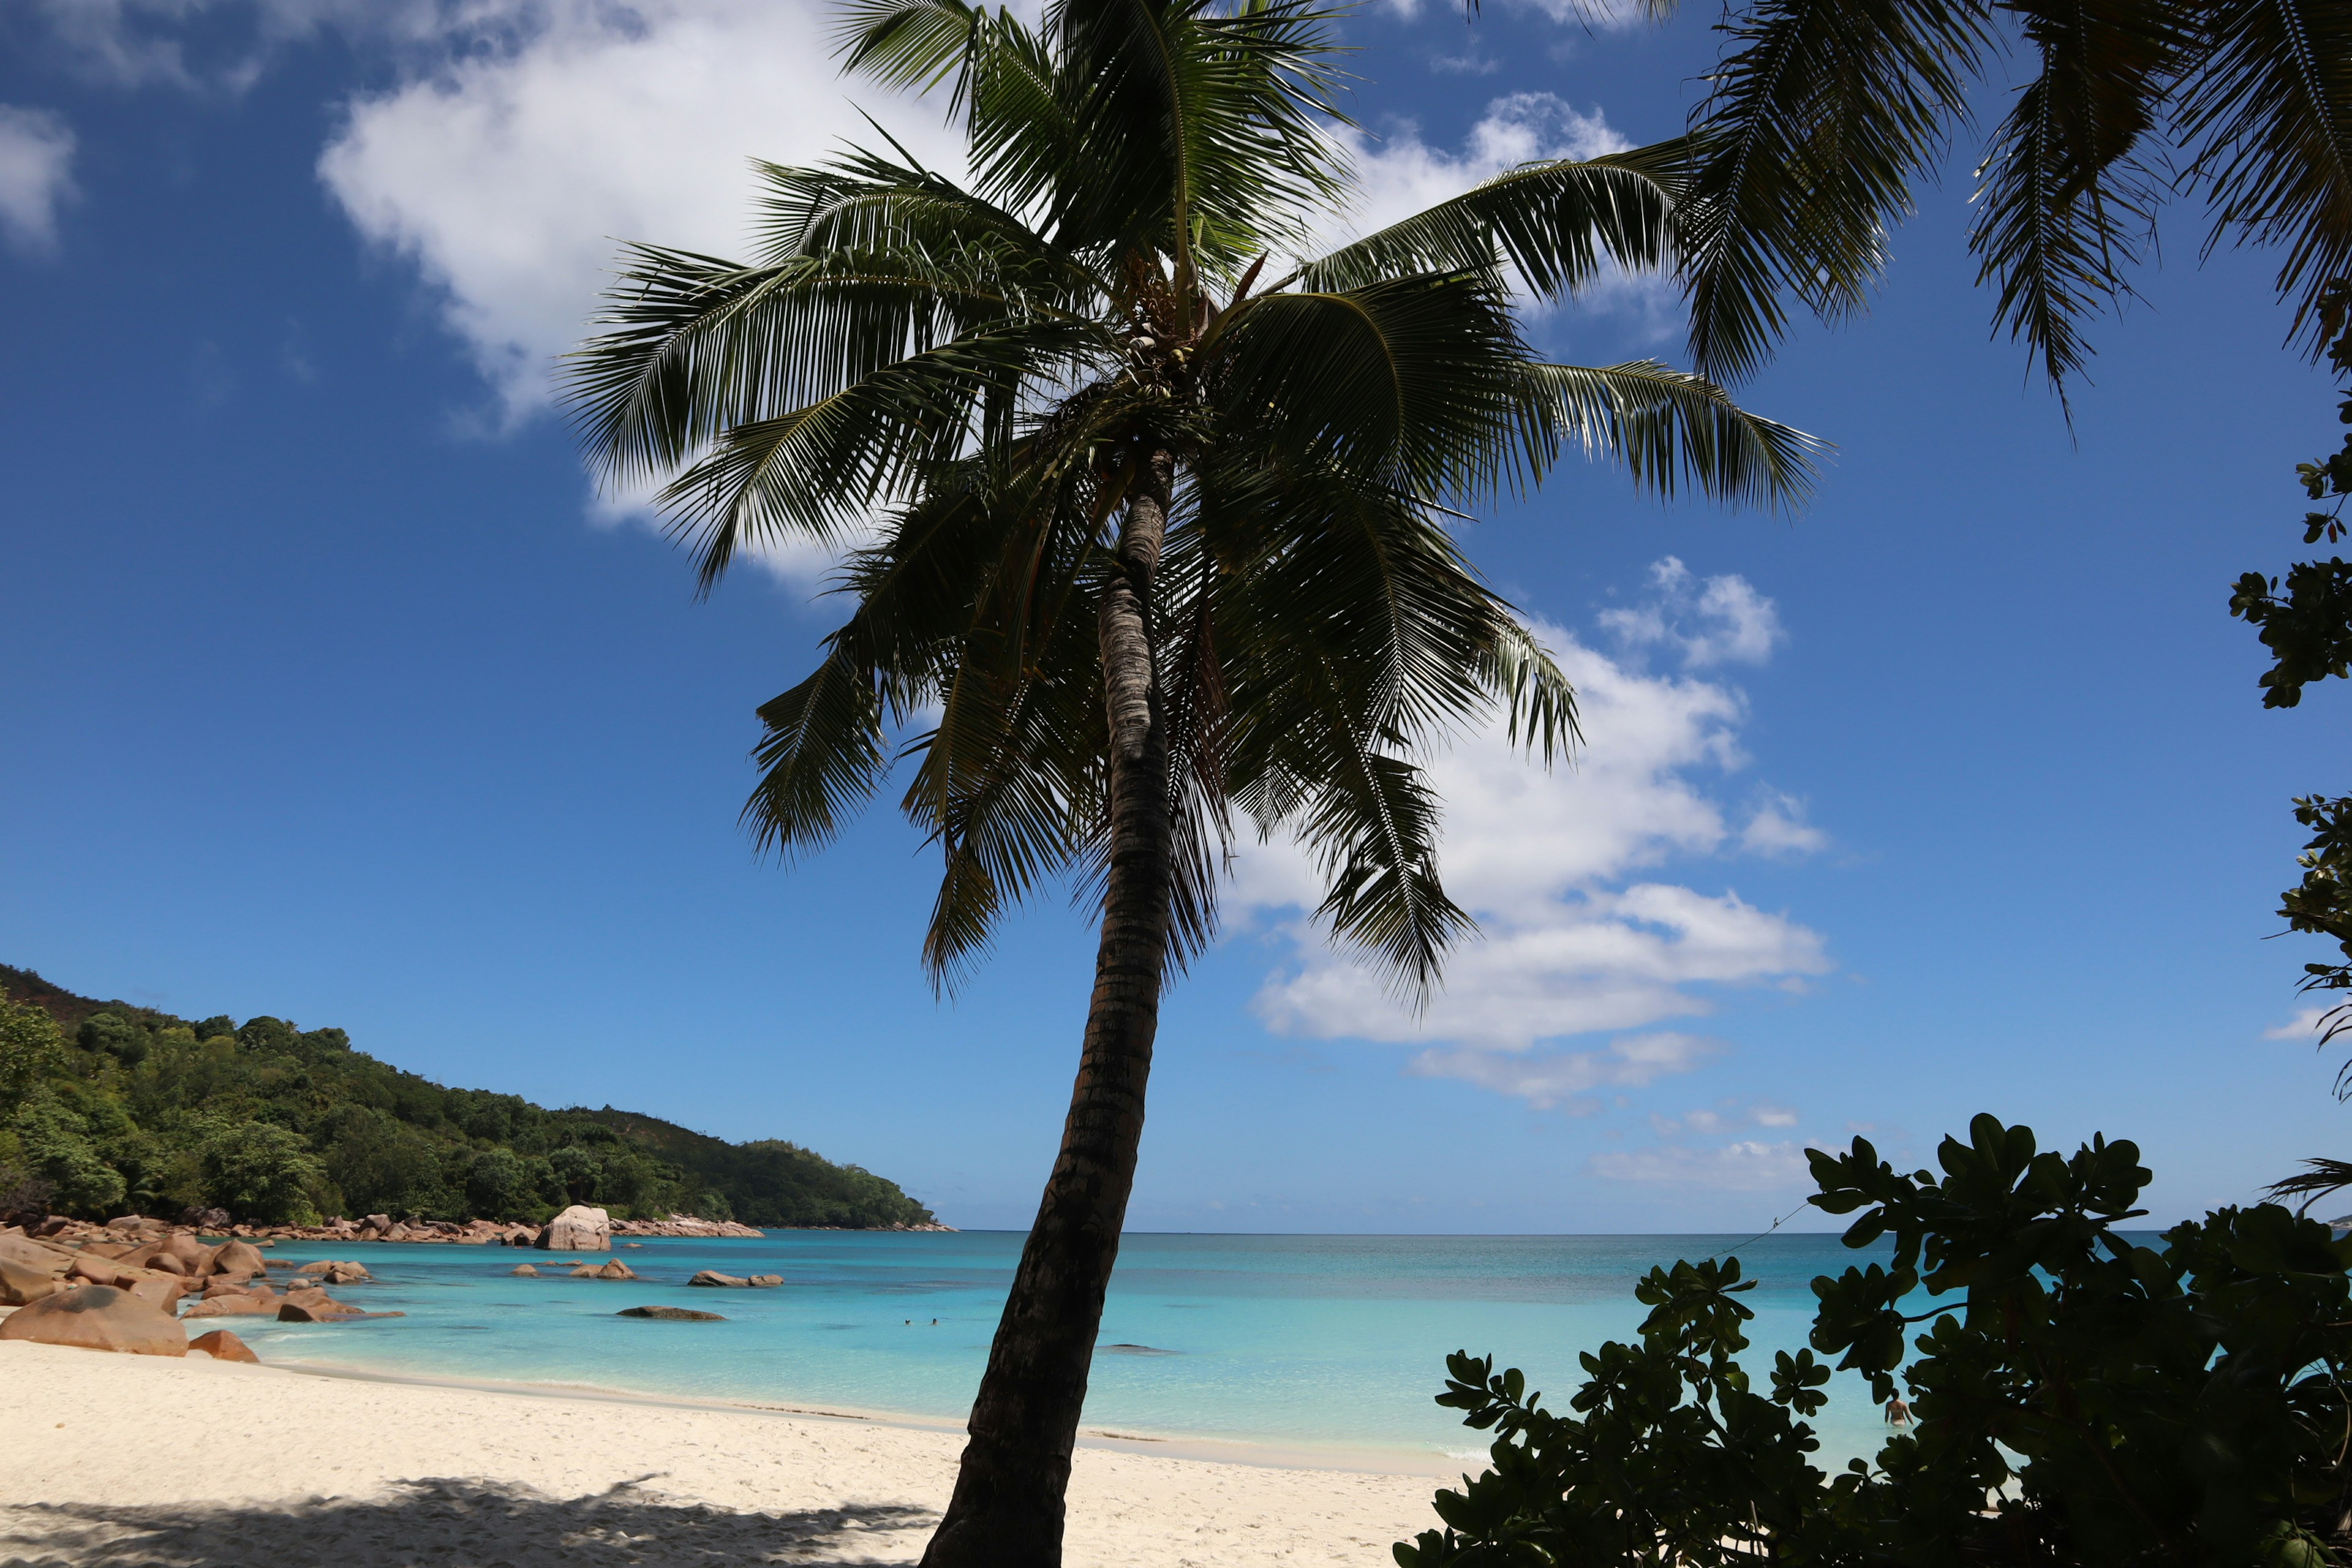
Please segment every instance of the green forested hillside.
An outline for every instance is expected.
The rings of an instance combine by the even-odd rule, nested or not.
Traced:
[[[878,1226],[929,1223],[932,1214],[886,1179],[777,1140],[735,1144],[614,1108],[551,1110],[511,1095],[446,1087],[355,1050],[341,1028],[303,1031],[278,1017],[184,1019],[141,1006],[74,995],[26,971],[0,965],[0,1210],[41,1205],[86,1217],[218,1207],[247,1222],[310,1224],[334,1214],[539,1221],[567,1203],[593,1203],[626,1218],[683,1212],[759,1226]]]

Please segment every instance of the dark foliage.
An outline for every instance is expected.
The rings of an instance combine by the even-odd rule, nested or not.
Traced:
[[[887,1180],[783,1142],[734,1144],[612,1108],[549,1110],[515,1096],[446,1087],[354,1050],[342,1029],[303,1030],[278,1017],[190,1022],[148,1008],[74,996],[26,972],[0,965],[0,1187],[16,1207],[42,1205],[95,1218],[131,1209],[173,1217],[186,1208],[221,1207],[253,1223],[310,1223],[330,1214],[539,1220],[570,1202],[595,1203],[628,1218],[685,1212],[762,1225],[863,1227],[929,1222],[933,1215]]]
[[[2283,580],[2250,571],[2238,579],[2230,601],[2231,613],[2255,626],[2273,662],[2259,681],[2265,708],[2299,706],[2305,686],[2352,670],[2352,563],[2333,557],[2292,563]],[[2294,931],[2326,936],[2336,942],[2345,962],[2305,963],[2305,991],[2352,992],[2352,798],[2313,795],[2294,800],[2295,820],[2313,833],[2298,858],[2303,880],[2282,895],[2280,913]],[[2328,510],[2307,510],[2301,522],[2305,545],[2339,542],[2347,531],[2340,513],[2352,489],[2352,434],[2336,452],[2297,467],[2297,477],[2311,501],[2334,500]],[[2352,377],[2352,281],[2332,281],[2322,295],[2329,360],[2340,377]],[[2333,1008],[2321,1019],[2323,1046],[2352,1025],[2352,1004]],[[2282,1195],[2314,1194],[2341,1184],[2296,1179],[2275,1191]],[[2336,1082],[2339,1098],[2352,1096],[2352,1065],[2347,1065]],[[2339,422],[2352,426],[2352,391],[2339,402]]]
[[[2342,1382],[2352,1350],[2352,1244],[2277,1205],[2220,1209],[2145,1247],[2116,1233],[2150,1178],[2132,1143],[2095,1138],[2069,1159],[2038,1151],[2032,1131],[1981,1116],[1937,1151],[1943,1173],[1898,1173],[1861,1138],[1843,1156],[1811,1151],[1818,1208],[1857,1217],[1846,1245],[1893,1243],[1892,1258],[1812,1281],[1820,1303],[1808,1351],[1778,1354],[1766,1393],[1732,1359],[1748,1345],[1738,1258],[1653,1269],[1639,1289],[1649,1313],[1638,1345],[1610,1343],[1580,1359],[1588,1377],[1563,1415],[1545,1409],[1517,1372],[1457,1352],[1440,1402],[1496,1436],[1491,1472],[1435,1498],[1444,1528],[1394,1549],[1402,1568],[1498,1568],[1504,1564],[1719,1565],[1763,1562],[1897,1568],[1972,1564],[2256,1565],[2311,1568],[2337,1562],[2347,1542],[2346,1437],[2352,1409]],[[1810,1461],[1830,1365],[1864,1373],[1897,1428],[1876,1458],[1830,1478]]]
[[[2352,260],[2352,10],[2321,0],[1739,0],[1723,11],[1723,50],[1692,119],[1677,216],[1696,369],[1728,380],[1759,368],[1784,331],[1791,300],[1831,321],[1859,313],[1888,258],[1889,238],[1978,112],[2006,99],[1976,162],[1969,247],[1980,283],[1995,289],[1994,324],[2027,344],[2054,387],[2080,374],[2091,352],[2083,330],[2092,315],[2131,294],[2136,266],[2154,250],[2160,206],[2176,194],[2202,202],[2208,250],[2226,242],[2276,248],[2278,295],[2294,304],[2294,334],[2315,353],[2324,340],[2325,289]],[[1672,11],[1674,0],[1648,0],[1652,13]]]

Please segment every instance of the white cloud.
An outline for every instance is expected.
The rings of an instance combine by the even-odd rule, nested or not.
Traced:
[[[1727,663],[1763,664],[1786,637],[1773,604],[1739,575],[1724,575],[1697,579],[1679,558],[1668,555],[1651,567],[1653,596],[1642,605],[1603,611],[1597,619],[1627,647],[1640,651],[1657,647],[1679,654],[1685,668],[1697,669]]]
[[[1293,973],[1270,980],[1255,1001],[1268,1026],[1283,1034],[1403,1042],[1438,1037],[1495,1050],[1524,1051],[1539,1040],[1711,1014],[1717,1004],[1700,987],[1761,984],[1825,972],[1830,966],[1820,936],[1783,915],[1756,910],[1731,893],[1710,897],[1686,888],[1643,882],[1618,893],[1596,891],[1559,901],[1522,923],[1486,920],[1486,934],[1458,950],[1448,963],[1444,986],[1420,1018],[1399,1008],[1353,960],[1318,944]],[[1477,898],[1449,875],[1449,891]]]
[[[1801,1146],[1794,1142],[1767,1142],[1748,1139],[1706,1150],[1674,1144],[1643,1151],[1610,1151],[1592,1155],[1589,1169],[1601,1176],[1623,1182],[1674,1184],[1732,1191],[1757,1191],[1787,1188],[1805,1181],[1810,1171]]]
[[[71,193],[70,169],[77,139],[62,119],[47,110],[0,104],[0,230],[16,247],[30,251],[45,251],[55,245],[58,205]]]
[[[1451,955],[1444,987],[1418,1018],[1391,1001],[1372,974],[1286,910],[1314,907],[1320,894],[1313,866],[1291,845],[1252,847],[1240,856],[1227,905],[1240,925],[1272,918],[1293,944],[1290,960],[1264,984],[1254,1005],[1269,1028],[1292,1036],[1447,1044],[1482,1053],[1526,1053],[1540,1041],[1712,1014],[1723,987],[1791,986],[1832,968],[1822,936],[1785,914],[1758,908],[1731,889],[1706,891],[1639,874],[1671,858],[1746,851],[1798,852],[1811,845],[1787,803],[1775,827],[1734,832],[1706,780],[1745,765],[1737,733],[1746,710],[1738,691],[1713,679],[1642,672],[1589,647],[1556,627],[1539,628],[1576,688],[1588,745],[1572,764],[1547,773],[1491,725],[1428,760],[1432,784],[1447,806],[1439,868],[1451,895],[1479,920],[1484,933]],[[1515,1065],[1433,1055],[1420,1068],[1526,1097],[1573,1095],[1606,1062],[1585,1052]]]
[[[164,85],[197,91],[240,92],[251,86],[281,47],[331,27],[365,39],[413,42],[517,18],[526,12],[527,0],[37,0],[52,47],[81,75],[117,87]]]
[[[444,14],[438,47],[396,86],[357,100],[319,162],[321,178],[363,237],[413,261],[438,297],[442,317],[496,394],[500,417],[511,426],[551,403],[557,358],[584,338],[623,240],[642,240],[726,257],[745,251],[755,187],[749,160],[814,163],[852,142],[877,142],[832,55],[827,8],[814,0],[639,0],[625,8],[592,0],[483,0]],[[855,99],[933,167],[960,172],[958,142],[942,126],[943,108],[861,89]],[[743,557],[804,592],[821,585],[839,553],[808,540],[782,539],[749,549]],[[592,521],[659,524],[642,489],[600,495],[590,505]]]
[[[1587,159],[1628,149],[1633,143],[1610,125],[1599,106],[1583,112],[1555,94],[1535,90],[1495,98],[1455,153],[1428,144],[1412,121],[1397,121],[1384,136],[1350,132],[1360,181],[1345,226],[1325,237],[1333,244],[1382,228],[1457,195],[1518,164],[1547,159]],[[1660,275],[1630,276],[1610,266],[1589,286],[1582,298],[1586,308],[1623,310],[1639,317],[1643,336],[1661,336],[1679,329],[1679,292],[1671,279]],[[1474,40],[1465,56],[1433,58],[1433,68],[1480,73],[1489,66]]]
[[[2316,1043],[2315,1038],[2328,1015],[2346,1005],[2342,1001],[2300,1007],[2288,1022],[2264,1031],[2263,1036],[2265,1039]]]
[[[1804,805],[1793,796],[1770,791],[1741,830],[1740,846],[1746,852],[1766,857],[1788,857],[1816,852],[1827,847],[1827,835],[1804,821]]]
[[[1423,141],[1416,122],[1401,121],[1386,137],[1353,133],[1360,183],[1350,214],[1356,234],[1371,232],[1452,197],[1517,165],[1543,159],[1585,159],[1628,149],[1633,144],[1612,127],[1597,106],[1588,114],[1549,91],[1514,93],[1492,100],[1458,153],[1434,149]]]
[[[1653,1130],[1662,1141],[1669,1141],[1690,1134],[1718,1136],[1750,1125],[1779,1128],[1795,1126],[1799,1119],[1796,1111],[1764,1101],[1742,1108],[1733,1101],[1725,1101],[1721,1107],[1695,1110],[1677,1119],[1653,1112],[1649,1120]]]
[[[443,314],[513,417],[538,410],[550,399],[552,361],[583,337],[622,239],[646,240],[725,256],[742,251],[754,185],[746,161],[814,162],[846,140],[873,135],[853,109],[829,46],[824,8],[803,0],[643,0],[627,9],[584,0],[549,0],[527,32],[487,26],[457,35],[447,56],[418,77],[357,102],[320,162],[322,179],[365,237],[413,259],[443,297]],[[894,129],[921,153],[950,150],[934,108],[899,112]]]
[[[1597,1102],[1573,1098],[1600,1088],[1643,1088],[1661,1077],[1691,1072],[1724,1048],[1720,1042],[1668,1030],[1619,1037],[1606,1050],[1520,1056],[1465,1049],[1429,1049],[1413,1058],[1409,1070],[1419,1076],[1457,1079],[1496,1092],[1525,1099],[1538,1110],[1564,1106],[1573,1113],[1585,1114],[1598,1109]]]

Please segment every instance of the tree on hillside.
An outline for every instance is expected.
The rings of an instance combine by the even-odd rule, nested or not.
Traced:
[[[2085,363],[2084,318],[2132,292],[2129,272],[2154,240],[2158,205],[2172,191],[2201,200],[2210,217],[2203,245],[2252,241],[2283,251],[2274,286],[2295,305],[2294,332],[2315,357],[2327,337],[2321,300],[2328,281],[2352,271],[2352,8],[2321,0],[1743,0],[1721,24],[1729,42],[1693,120],[1680,246],[1691,305],[1691,350],[1701,372],[1736,380],[1767,359],[1786,324],[1785,296],[1831,321],[1860,310],[1885,265],[1888,233],[1912,210],[1914,183],[1935,177],[1955,128],[1969,121],[1968,92],[1995,61],[2021,53],[2034,68],[1985,142],[1972,199],[1978,281],[1996,289],[1995,324],[2025,342],[2058,387]]]
[[[901,807],[941,850],[943,870],[921,955],[942,985],[983,955],[1000,916],[1051,879],[1071,883],[1101,919],[1096,980],[1064,1137],[992,1349],[954,1496],[924,1561],[939,1565],[1058,1562],[1068,1462],[1135,1165],[1162,983],[1213,937],[1221,860],[1241,815],[1259,834],[1296,834],[1326,875],[1320,919],[1413,1001],[1470,922],[1438,879],[1438,804],[1414,758],[1421,748],[1500,709],[1514,738],[1549,761],[1576,736],[1572,692],[1534,636],[1467,566],[1446,530],[1460,510],[1538,480],[1570,450],[1609,452],[1650,487],[1779,502],[1804,490],[1810,438],[1738,410],[1715,385],[1649,362],[1589,369],[1542,363],[1521,336],[1513,293],[1570,294],[1609,263],[1643,268],[1670,254],[1678,146],[1527,167],[1347,247],[1299,263],[1349,189],[1328,16],[1300,0],[1057,0],[1036,27],[952,0],[857,0],[841,31],[848,68],[887,85],[941,92],[968,138],[968,179],[923,167],[896,144],[808,168],[768,167],[751,263],[634,246],[598,336],[573,358],[570,391],[593,464],[612,482],[653,482],[709,587],[745,550],[795,536],[850,549],[838,587],[849,608],[813,674],[761,708],[761,778],[744,813],[761,845],[790,857],[825,844],[903,759],[914,764]]]

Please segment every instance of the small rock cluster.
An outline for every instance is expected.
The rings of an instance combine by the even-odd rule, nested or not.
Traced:
[[[371,1313],[330,1296],[327,1287],[370,1282],[369,1269],[357,1261],[322,1260],[298,1269],[282,1294],[272,1285],[264,1251],[247,1238],[208,1244],[192,1229],[126,1215],[103,1226],[41,1225],[33,1234],[17,1226],[0,1230],[0,1305],[16,1309],[0,1324],[0,1337],[148,1354],[181,1355],[195,1348],[226,1360],[256,1359],[233,1333],[215,1330],[190,1342],[183,1321],[229,1316],[264,1316],[289,1322],[330,1322],[398,1313]]]
[[[616,1220],[612,1222],[612,1232],[614,1236],[703,1238],[722,1237],[764,1239],[765,1232],[751,1226],[730,1221],[712,1221],[682,1215],[673,1215],[665,1220]]]
[[[131,1215],[100,1225],[61,1216],[29,1216],[20,1227],[40,1238],[68,1241],[106,1239],[108,1231],[127,1226],[151,1226],[248,1240],[359,1241],[523,1247],[557,1250],[609,1250],[614,1237],[764,1238],[766,1232],[747,1226],[675,1214],[663,1220],[612,1220],[604,1210],[573,1205],[544,1226],[479,1219],[463,1223],[417,1218],[400,1220],[381,1213],[353,1220],[339,1216],[316,1226],[234,1225],[226,1210],[187,1210],[177,1227]]]

